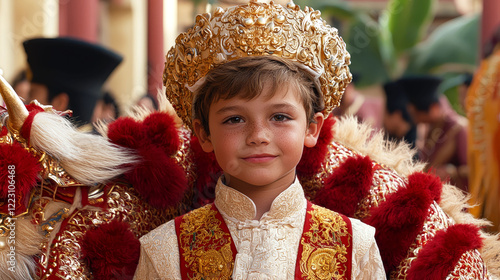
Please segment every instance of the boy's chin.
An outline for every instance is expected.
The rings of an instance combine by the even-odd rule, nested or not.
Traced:
[[[251,187],[262,188],[270,187],[272,186],[277,187],[282,185],[287,187],[293,183],[295,179],[295,176],[280,176],[276,175],[272,176],[272,175],[267,176],[261,173],[262,174],[249,174],[245,176],[237,176],[225,175],[225,181],[226,185],[236,188],[239,186]]]

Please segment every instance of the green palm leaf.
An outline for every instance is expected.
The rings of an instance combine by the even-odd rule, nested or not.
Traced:
[[[396,54],[400,54],[416,45],[424,36],[433,17],[433,9],[434,0],[391,0],[388,4],[387,10],[388,16],[387,27],[391,34],[394,50]]]
[[[449,72],[473,72],[477,65],[479,57],[479,51],[478,47],[480,24],[480,14],[462,16],[451,20],[443,24],[436,28],[426,41],[423,42],[413,50],[410,57],[410,62],[407,70],[407,74],[430,73],[439,74]]]

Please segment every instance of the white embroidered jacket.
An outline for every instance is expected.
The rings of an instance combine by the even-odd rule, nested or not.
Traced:
[[[298,180],[285,190],[273,201],[270,211],[264,214],[260,220],[255,220],[256,209],[253,201],[243,194],[225,185],[219,179],[216,189],[216,196],[215,203],[228,227],[237,250],[232,278],[236,280],[245,279],[294,279],[295,267],[299,244],[303,231],[307,202],[301,185]],[[174,221],[171,220],[141,238],[141,255],[134,279],[181,279],[179,259],[179,253]],[[355,219],[351,219],[353,235],[352,279],[386,279],[383,264],[374,237],[375,229]]]

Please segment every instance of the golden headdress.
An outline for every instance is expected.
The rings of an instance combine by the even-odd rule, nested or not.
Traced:
[[[175,44],[167,54],[163,78],[167,96],[178,114],[187,126],[191,126],[191,109],[193,98],[192,88],[212,69],[226,62],[249,56],[273,55],[293,60],[300,63],[317,74],[325,102],[325,114],[330,113],[333,108],[337,106],[346,87],[352,78],[348,68],[350,57],[343,40],[338,34],[337,29],[330,26],[320,17],[320,12],[308,7],[301,11],[298,5],[290,3],[285,7],[272,2],[268,4],[251,0],[248,4],[231,7],[227,9],[218,8],[212,15],[208,13],[197,16],[195,26],[178,36]]]

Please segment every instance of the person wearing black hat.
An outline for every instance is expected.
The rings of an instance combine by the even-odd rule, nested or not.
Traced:
[[[102,95],[102,86],[110,75],[121,62],[124,57],[112,51],[101,46],[76,39],[67,37],[57,38],[37,38],[28,40],[23,43],[31,75],[31,83],[30,100],[36,99],[43,104],[52,105],[55,110],[62,111],[69,109],[73,111],[73,122],[78,125],[83,125],[90,122],[96,102]]]
[[[383,86],[386,97],[386,102],[385,113],[383,123],[384,130],[385,130],[389,139],[397,142],[404,141],[409,144],[412,149],[415,148],[416,143],[417,131],[416,126],[407,110],[408,100],[407,96],[403,88],[399,85],[397,81],[392,81],[384,84]]]
[[[467,128],[468,124],[467,119],[461,116],[452,109],[447,99],[439,90],[442,79],[434,76],[426,75],[424,76],[418,76],[404,77],[398,81],[407,94],[409,103],[408,110],[414,122],[419,126],[418,132],[423,134],[416,136],[423,140],[423,145],[419,147],[419,159],[428,163],[427,169],[433,170],[444,180],[449,180],[458,187],[467,192],[468,179],[467,156]]]

